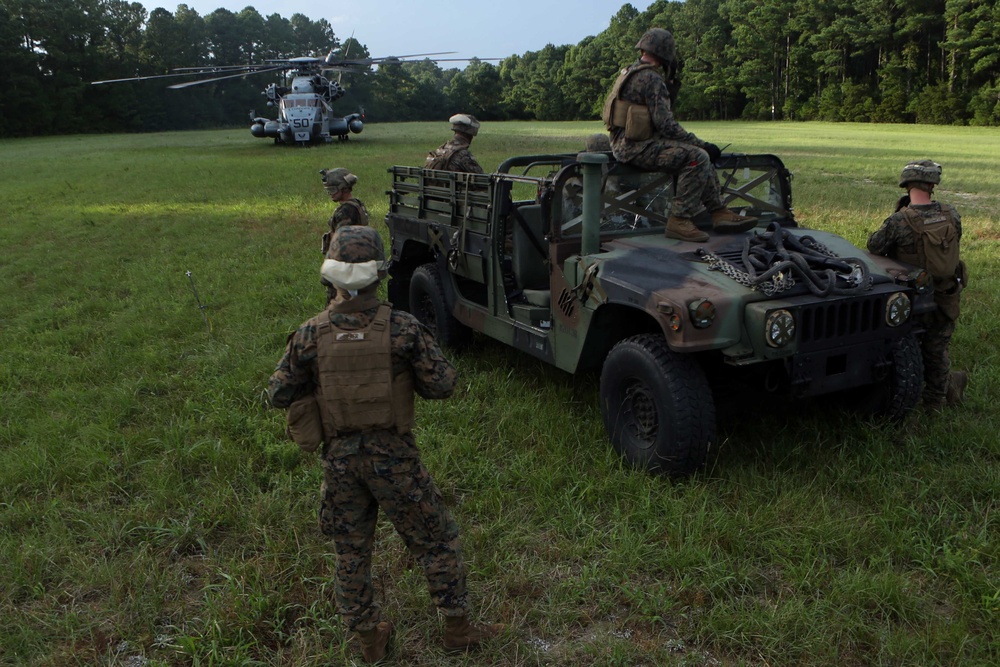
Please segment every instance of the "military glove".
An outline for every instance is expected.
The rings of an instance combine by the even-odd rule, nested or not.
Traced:
[[[708,154],[710,161],[714,163],[718,161],[722,154],[721,150],[718,146],[713,143],[705,142],[704,149]]]

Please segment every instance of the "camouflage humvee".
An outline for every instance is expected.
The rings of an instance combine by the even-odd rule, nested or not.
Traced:
[[[391,233],[390,299],[422,320],[445,346],[458,346],[475,330],[572,373],[600,369],[600,405],[611,444],[631,464],[680,476],[702,467],[715,437],[715,400],[736,377],[756,390],[795,398],[838,393],[860,396],[871,411],[898,420],[915,405],[921,392],[923,370],[913,317],[934,307],[927,273],[863,251],[836,235],[798,228],[792,212],[789,173],[777,157],[766,155],[724,155],[717,165],[727,207],[761,219],[756,229],[740,234],[714,235],[704,244],[665,239],[663,233],[675,184],[673,175],[641,171],[614,162],[608,153],[514,156],[491,174],[474,175],[396,166],[386,222]]]

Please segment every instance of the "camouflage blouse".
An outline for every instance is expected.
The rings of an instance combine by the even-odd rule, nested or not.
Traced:
[[[369,218],[367,210],[363,203],[356,198],[353,197],[341,203],[335,211],[329,221],[330,230],[335,231],[341,227],[351,225],[369,226]]]

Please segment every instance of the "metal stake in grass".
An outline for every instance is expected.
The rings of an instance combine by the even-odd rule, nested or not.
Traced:
[[[185,274],[189,279],[195,298],[209,334],[212,332],[212,327],[205,311],[206,306],[202,304],[195,285],[192,272],[189,269]]]

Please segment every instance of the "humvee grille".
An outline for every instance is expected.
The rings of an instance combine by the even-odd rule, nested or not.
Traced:
[[[815,304],[802,307],[799,312],[800,340],[802,344],[819,343],[869,334],[877,331],[884,327],[885,297],[881,295],[875,295],[871,297]]]

